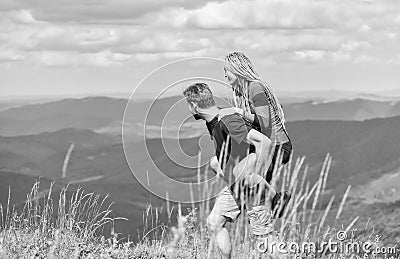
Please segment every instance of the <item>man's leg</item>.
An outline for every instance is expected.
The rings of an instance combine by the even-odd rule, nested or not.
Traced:
[[[210,214],[207,219],[207,224],[209,229],[212,233],[215,241],[218,247],[224,258],[230,258],[232,249],[231,242],[228,229],[227,228],[227,221],[233,221],[239,216],[240,212],[239,208],[229,188],[225,186],[218,195],[215,201],[214,206]]]
[[[227,231],[226,225],[227,219],[223,216],[214,214],[210,214],[207,219],[207,224],[210,231],[212,232],[215,242],[221,253],[223,258],[231,258],[231,253],[232,249],[231,242],[228,230]]]

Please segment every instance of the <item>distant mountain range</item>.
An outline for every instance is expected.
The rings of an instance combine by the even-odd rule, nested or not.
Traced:
[[[123,116],[128,100],[103,97],[88,97],[80,99],[70,99],[11,108],[0,112],[0,135],[7,136],[28,135],[55,131],[66,128],[88,129],[101,133],[113,135],[120,135]],[[362,120],[380,117],[387,117],[400,115],[400,102],[394,101],[382,101],[363,99],[344,99],[335,101],[312,101],[284,104],[284,109],[287,121],[312,120]],[[125,119],[125,130],[130,131],[139,139],[144,133],[143,129],[144,121],[148,127],[146,131],[146,136],[155,138],[160,135],[160,127],[163,122],[164,131],[173,126],[180,126],[185,120],[182,130],[190,131],[186,137],[193,137],[191,124],[195,123],[191,116],[186,103],[181,96],[174,96],[152,101],[130,101]],[[220,104],[227,105],[220,99]]]
[[[296,156],[306,155],[308,163],[316,166],[321,162],[328,152],[333,156],[334,162],[332,169],[335,176],[339,176],[338,181],[344,177],[362,172],[378,170],[394,167],[400,159],[400,116],[395,117],[374,119],[363,121],[305,121],[287,122],[287,128],[293,142]],[[128,172],[120,141],[105,135],[96,133],[90,130],[63,129],[55,132],[12,137],[0,137],[0,170],[11,171],[33,175],[37,175],[56,179],[60,177],[62,164],[67,150],[72,142],[76,145],[70,163],[70,177],[75,180],[98,175],[105,177],[111,175],[115,176],[116,172],[124,171]],[[174,177],[187,173],[185,170],[177,169],[175,163],[169,163],[168,157],[162,147],[169,143],[162,144],[159,139],[147,139],[147,146],[153,159],[161,161],[167,173]],[[199,147],[198,138],[191,138],[178,142],[183,149],[190,153],[196,154]],[[135,157],[137,164],[141,164],[145,171],[147,154],[138,147]],[[131,145],[143,145],[138,142]]]
[[[310,120],[364,120],[374,118],[395,116],[400,114],[400,102],[396,101],[380,101],[355,98],[357,99],[347,99],[335,101],[325,101],[319,102],[313,101],[309,101],[301,103],[289,104],[284,106],[285,113],[287,121]]]
[[[121,120],[126,101],[122,99],[115,99],[103,97],[90,97],[81,99],[68,99],[45,103],[28,105],[16,108],[10,108],[0,113],[0,120],[7,122],[0,126],[0,135],[11,135],[34,134],[49,131],[54,131],[65,128],[96,129],[109,124],[116,120]]]
[[[364,99],[371,100],[392,101],[396,101],[400,100],[400,90],[397,89],[390,90],[380,91],[373,93],[369,93],[357,91],[324,90],[319,91],[315,90],[311,91],[298,91],[292,92],[278,91],[277,93],[282,103],[289,103],[311,101],[336,101],[346,99]]]

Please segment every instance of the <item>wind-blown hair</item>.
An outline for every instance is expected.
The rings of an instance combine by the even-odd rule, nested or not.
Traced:
[[[279,117],[283,126],[285,121],[283,110],[281,105],[278,99],[272,91],[269,85],[264,81],[261,78],[255,70],[250,60],[244,53],[240,52],[231,52],[226,56],[225,61],[225,68],[234,74],[238,77],[239,84],[233,87],[235,94],[238,98],[234,98],[234,105],[239,108],[246,110],[249,110],[248,87],[250,82],[259,82],[263,87],[268,99],[269,103]]]

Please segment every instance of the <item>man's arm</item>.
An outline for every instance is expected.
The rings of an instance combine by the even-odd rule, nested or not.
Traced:
[[[218,175],[222,175],[224,174],[219,162],[217,156],[214,156],[210,159],[209,164],[211,169]]]

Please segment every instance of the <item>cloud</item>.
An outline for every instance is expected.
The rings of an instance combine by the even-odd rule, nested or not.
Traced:
[[[27,24],[36,22],[32,15],[29,11],[23,9],[21,10],[17,10],[9,11],[8,14],[9,18],[17,23],[25,23]]]
[[[326,55],[326,51],[320,50],[304,50],[300,51],[295,51],[295,58],[301,59],[302,60],[306,59],[312,61],[317,61],[323,59]]]
[[[351,52],[361,48],[367,48],[372,46],[369,42],[363,41],[351,41],[353,40],[345,42],[341,46],[340,51],[347,52]]]
[[[188,24],[202,28],[230,28],[234,29],[241,28],[307,28],[324,27],[333,23],[332,17],[327,13],[324,5],[317,2],[306,4],[303,0],[291,1],[273,1],[257,0],[255,1],[231,1],[220,3],[209,3],[202,8],[191,12],[188,18]]]
[[[92,66],[105,67],[109,66],[122,65],[126,61],[132,58],[132,56],[127,54],[118,53],[114,53],[108,50],[95,53],[83,53],[60,51],[48,51],[36,52],[31,55],[30,59],[31,63],[35,65],[55,67],[74,66]]]
[[[392,54],[399,52],[400,6],[396,1],[387,0],[371,1],[351,0],[347,1],[333,0],[310,1],[306,0],[265,0],[243,1],[236,0],[218,1],[185,1],[181,0],[151,1],[62,0],[58,1],[40,0],[3,0],[0,5],[0,59],[2,63],[13,62],[49,66],[110,66],[187,57],[198,55],[218,57],[223,57],[229,50],[241,50],[253,57],[278,63],[299,62],[372,62],[389,59]]]
[[[330,50],[339,48],[343,41],[343,37],[329,31],[319,30],[312,32],[307,32],[293,34],[281,31],[271,32],[255,32],[250,31],[241,33],[237,36],[236,33],[232,33],[231,37],[235,47],[239,49],[248,49],[265,54],[277,52],[282,52],[305,49],[313,49]]]
[[[208,2],[204,6],[194,9],[186,9],[182,7],[173,7],[165,8],[156,12],[151,12],[140,18],[145,22],[152,23],[162,26],[168,25],[180,28],[221,29],[304,29],[323,28],[350,29],[359,28],[363,25],[362,22],[372,22],[379,27],[389,21],[397,19],[400,7],[394,1],[388,0],[369,2],[357,0],[346,1],[332,0],[311,1],[307,0],[283,0],[279,1],[273,0],[230,0],[222,2]]]
[[[111,1],[107,0],[59,0],[55,1],[47,0],[3,0],[0,4],[0,10],[19,9],[29,9],[37,20],[52,22],[87,23],[96,23],[101,24],[113,22],[130,22],[134,20],[138,17],[150,12],[156,12],[164,8],[175,7],[195,8],[204,4],[204,1],[165,0],[161,1],[155,0],[131,1],[121,0],[115,0]]]
[[[11,62],[19,61],[24,60],[24,56],[23,54],[12,49],[5,47],[7,46],[2,46],[0,49],[0,63]]]

